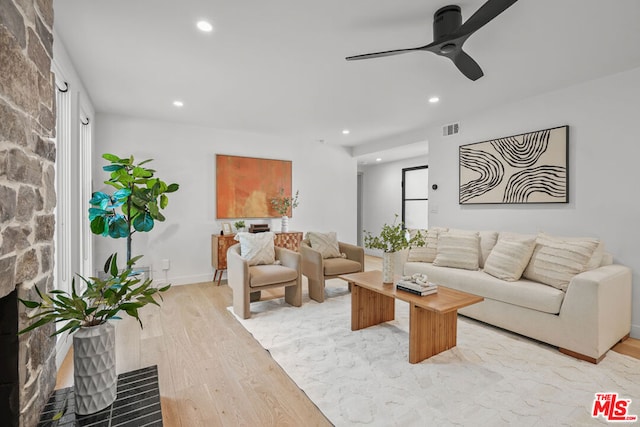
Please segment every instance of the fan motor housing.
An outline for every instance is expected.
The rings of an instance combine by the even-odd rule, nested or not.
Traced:
[[[435,42],[458,29],[462,24],[461,8],[456,5],[448,5],[450,6],[445,6],[437,10],[434,15],[433,30],[433,38]]]

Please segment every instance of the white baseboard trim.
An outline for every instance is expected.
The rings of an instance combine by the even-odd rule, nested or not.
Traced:
[[[164,278],[160,279],[154,279],[154,285],[159,286],[169,283],[173,286],[177,286],[198,283],[207,282],[211,282],[213,279],[213,273],[208,274],[202,274],[186,276],[169,277],[165,280]],[[225,271],[223,279],[226,279],[226,273]]]
[[[630,336],[635,339],[640,339],[640,325],[632,325],[631,327]]]

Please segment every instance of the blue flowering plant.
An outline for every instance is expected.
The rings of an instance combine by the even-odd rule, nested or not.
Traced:
[[[90,203],[89,216],[91,231],[95,234],[117,238],[127,238],[127,262],[131,260],[131,237],[136,232],[147,232],[153,229],[155,221],[164,221],[165,218],[161,211],[167,207],[169,200],[167,194],[177,191],[179,187],[177,183],[168,184],[154,176],[156,171],[143,166],[153,160],[149,159],[136,164],[133,156],[122,158],[108,153],[101,156],[111,164],[103,166],[103,170],[110,173],[110,179],[104,183],[116,189],[111,195],[100,191],[93,193]]]

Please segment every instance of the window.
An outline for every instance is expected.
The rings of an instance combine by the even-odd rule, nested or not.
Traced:
[[[80,274],[86,277],[93,276],[92,265],[92,234],[90,228],[90,223],[86,214],[88,203],[92,196],[91,164],[92,148],[92,125],[88,111],[80,101],[79,134],[79,176],[78,189],[79,201],[78,205],[79,225],[79,254],[80,258],[79,262]]]
[[[55,267],[57,272],[56,289],[70,292],[73,273],[71,269],[71,235],[70,231],[71,219],[71,177],[70,173],[71,161],[71,99],[69,91],[69,85],[63,81],[56,81],[57,88],[56,93],[56,146],[57,150],[56,169],[56,192],[57,196],[56,213],[56,247],[55,252],[56,258]]]
[[[402,169],[402,220],[406,228],[417,229],[428,229],[428,165]]]

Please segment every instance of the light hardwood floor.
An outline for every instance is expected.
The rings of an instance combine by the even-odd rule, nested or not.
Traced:
[[[225,308],[232,304],[232,292],[227,285],[216,286],[211,282],[172,287],[165,295],[162,308],[146,307],[142,310],[143,330],[133,318],[116,322],[117,369],[119,373],[152,365],[158,365],[164,425],[168,427],[259,425],[298,426],[330,426],[331,424],[270,356]],[[73,382],[72,354],[68,354],[58,374],[56,388],[70,387]],[[640,340],[629,339],[613,347],[615,351],[640,359]],[[366,270],[381,269],[381,259],[366,256]],[[263,293],[263,299],[283,297],[281,289]],[[341,280],[331,280],[330,286],[346,286]],[[302,288],[306,293],[306,278]]]

